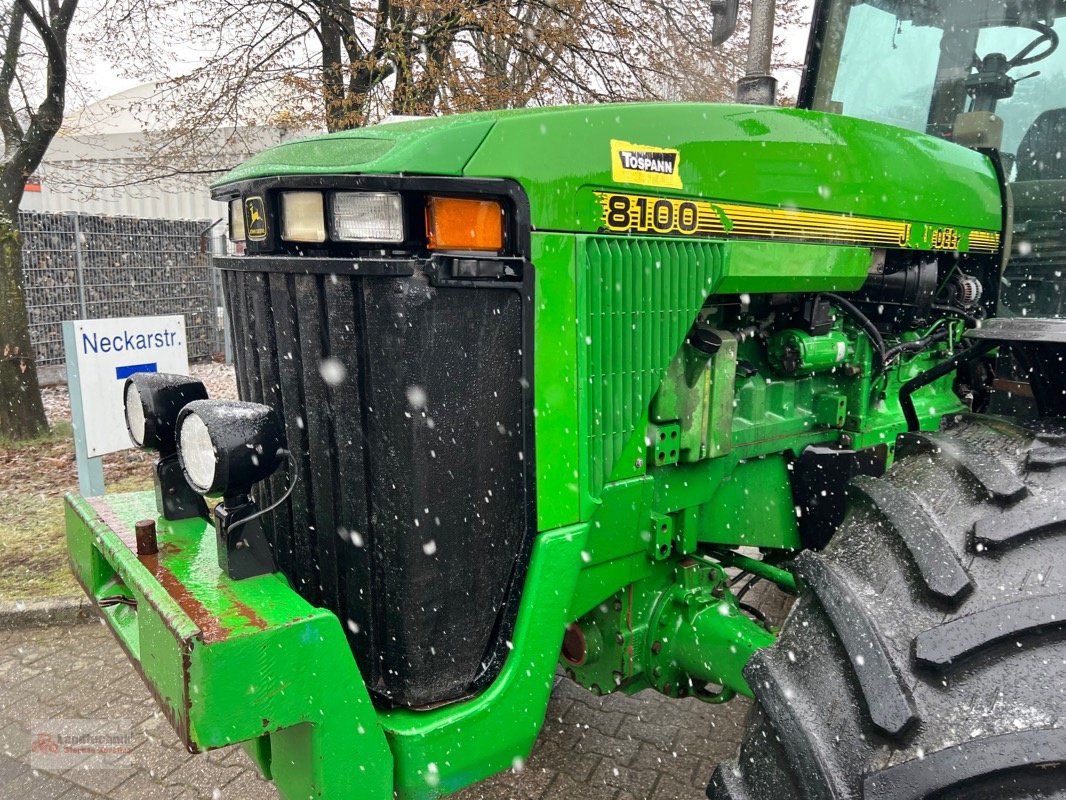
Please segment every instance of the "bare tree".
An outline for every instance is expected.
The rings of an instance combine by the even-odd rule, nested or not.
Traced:
[[[48,429],[41,399],[33,350],[29,334],[23,282],[21,238],[18,227],[18,210],[24,193],[26,180],[35,171],[63,120],[67,78],[67,36],[78,0],[46,0],[37,5],[29,0],[17,0],[0,8],[0,31],[5,55],[0,70],[0,129],[5,147],[0,165],[0,435],[16,439],[27,438]]]
[[[736,37],[721,48],[710,47],[711,0],[188,0],[178,5],[157,0],[118,0],[105,4],[93,27],[92,39],[105,42],[116,64],[135,77],[158,79],[162,65],[198,61],[178,77],[162,80],[154,97],[139,110],[149,132],[136,179],[224,169],[233,164],[233,153],[245,150],[241,137],[251,127],[278,124],[301,130],[344,130],[372,123],[387,115],[416,115],[568,103],[664,99],[687,100],[729,100],[743,66],[744,13]],[[796,18],[800,0],[778,0],[780,21]],[[171,31],[188,30],[188,41],[174,42]]]

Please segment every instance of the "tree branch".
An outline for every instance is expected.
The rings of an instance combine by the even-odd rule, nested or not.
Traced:
[[[17,62],[22,36],[24,13],[21,6],[14,6],[10,9],[3,53],[4,62],[0,70],[0,128],[4,141],[5,159],[9,156],[12,149],[22,142],[23,132],[11,103],[10,93],[17,75]]]
[[[49,0],[49,7],[52,15],[51,22],[28,0],[16,0],[17,5],[35,29],[44,45],[47,62],[44,98],[34,112],[29,110],[30,122],[17,147],[11,150],[3,166],[3,179],[8,191],[3,193],[3,199],[8,206],[13,202],[16,209],[23,192],[26,177],[37,168],[54,136],[62,124],[67,79],[66,46],[67,34],[78,0]]]

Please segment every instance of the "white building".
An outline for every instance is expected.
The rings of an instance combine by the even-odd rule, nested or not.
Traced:
[[[36,173],[28,184],[21,207],[24,211],[71,212],[159,219],[218,219],[222,216],[221,205],[210,200],[209,184],[221,173],[165,175],[165,168],[150,168],[146,151],[153,145],[152,126],[144,124],[159,90],[150,82],[121,92],[69,114],[60,133],[56,136]],[[272,123],[205,133],[205,138],[224,142],[219,160],[191,165],[197,170],[223,170],[274,144],[309,134]]]

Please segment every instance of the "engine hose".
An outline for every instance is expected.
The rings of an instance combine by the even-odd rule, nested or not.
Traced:
[[[899,391],[899,401],[907,423],[908,431],[913,432],[919,430],[919,421],[912,397],[913,393],[919,389],[949,374],[961,366],[977,360],[999,345],[995,340],[987,340],[973,345],[966,350],[943,362],[919,374],[902,385]]]
[[[869,336],[880,364],[874,366],[874,373],[879,372],[886,360],[886,348],[882,335],[871,320],[867,317],[851,302],[838,294],[825,292],[819,294],[841,307],[864,331]]]
[[[963,319],[967,322],[970,327],[975,328],[980,327],[981,320],[977,317],[959,308],[953,306],[937,305],[933,305],[932,309],[941,313],[954,315]]]
[[[936,342],[944,340],[948,338],[950,332],[947,330],[941,330],[920,339],[905,342],[888,349],[885,354],[885,364],[889,363],[897,356],[905,352],[920,352]]]

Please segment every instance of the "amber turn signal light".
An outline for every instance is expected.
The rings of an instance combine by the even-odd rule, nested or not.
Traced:
[[[445,197],[427,197],[426,216],[428,247],[434,250],[483,251],[501,251],[503,247],[503,209],[498,201]]]

